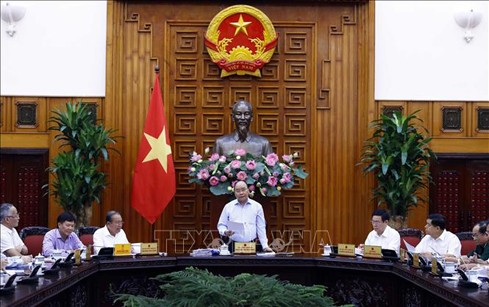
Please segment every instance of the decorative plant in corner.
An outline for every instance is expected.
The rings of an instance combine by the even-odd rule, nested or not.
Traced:
[[[213,275],[206,270],[197,269],[189,266],[184,270],[160,275],[154,278],[160,285],[163,296],[159,298],[128,294],[116,294],[116,301],[122,301],[125,306],[242,306],[335,306],[332,299],[325,295],[325,287],[321,285],[305,286],[294,284],[284,281],[279,281],[276,276],[269,277],[255,274],[243,273],[232,278]]]
[[[426,189],[431,179],[429,168],[431,160],[437,158],[428,145],[432,138],[426,137],[417,130],[421,129],[428,134],[428,130],[421,126],[417,127],[413,121],[423,121],[416,116],[419,110],[405,117],[399,112],[395,112],[390,116],[382,114],[380,119],[372,121],[371,125],[375,130],[372,137],[365,142],[361,162],[366,165],[363,169],[364,174],[373,172],[377,179],[377,186],[374,190],[374,197],[378,197],[378,206],[385,204],[394,220],[404,225],[409,210],[418,204],[417,192],[421,189]]]
[[[89,225],[92,213],[92,206],[94,202],[100,203],[100,195],[107,185],[105,173],[101,169],[101,157],[104,161],[109,159],[108,145],[117,143],[112,135],[115,130],[106,128],[101,124],[97,124],[93,115],[87,105],[81,102],[77,103],[67,102],[65,111],[55,110],[51,112],[55,114],[49,121],[55,124],[48,129],[61,132],[53,138],[61,143],[60,148],[69,147],[67,151],[61,152],[53,159],[52,164],[48,169],[54,176],[51,193],[56,197],[61,207],[66,211],[72,212],[77,218],[77,227]]]

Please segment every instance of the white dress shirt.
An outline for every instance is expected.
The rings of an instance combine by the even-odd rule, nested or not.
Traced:
[[[369,245],[380,246],[384,249],[388,249],[393,250],[399,255],[400,249],[400,237],[399,233],[388,225],[386,225],[384,232],[379,236],[375,230],[372,230],[368,235],[365,241],[365,245]]]
[[[94,254],[98,254],[99,250],[104,247],[114,247],[115,244],[125,244],[129,243],[129,242],[123,229],[120,230],[115,236],[111,235],[106,225],[104,227],[96,230],[93,236],[94,248]]]
[[[236,242],[250,242],[257,238],[257,236],[263,248],[268,248],[268,240],[266,234],[266,225],[263,208],[261,204],[253,200],[248,198],[247,204],[243,205],[239,204],[238,200],[234,200],[226,204],[220,216],[218,224],[218,231],[222,236],[228,230],[227,223],[228,221],[244,223],[245,229],[245,234],[240,234],[236,233],[229,238]]]
[[[461,243],[457,236],[449,231],[444,230],[440,236],[436,239],[435,239],[429,235],[424,236],[420,243],[416,246],[415,251],[417,253],[424,253],[428,252],[431,253],[435,251],[441,255],[450,254],[454,255],[457,257],[461,257]]]
[[[18,246],[25,246],[25,245],[21,239],[16,229],[14,228],[11,229],[7,227],[2,224],[0,224],[0,237],[1,241],[0,246],[0,252],[3,253],[7,250],[11,249],[15,249]]]

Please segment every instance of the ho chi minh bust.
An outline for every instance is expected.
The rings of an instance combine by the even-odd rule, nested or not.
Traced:
[[[240,100],[234,104],[231,116],[236,126],[235,132],[220,137],[216,139],[214,147],[214,152],[218,153],[221,155],[228,155],[238,149],[242,149],[256,157],[259,156],[265,156],[273,152],[272,147],[268,139],[254,133],[250,132],[250,125],[253,119],[253,110],[252,106],[248,101]]]

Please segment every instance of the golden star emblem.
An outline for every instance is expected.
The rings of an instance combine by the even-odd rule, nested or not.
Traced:
[[[151,161],[157,159],[162,166],[165,172],[167,171],[167,156],[171,154],[171,148],[169,144],[167,144],[165,131],[166,127],[164,127],[159,137],[155,138],[149,134],[145,133],[144,134],[147,140],[151,147],[151,149],[145,158],[142,163]]]
[[[235,36],[240,32],[242,32],[246,34],[248,36],[247,30],[246,27],[253,22],[245,22],[243,19],[242,15],[240,14],[239,20],[236,22],[231,22],[230,24],[236,27],[236,29],[234,35]]]

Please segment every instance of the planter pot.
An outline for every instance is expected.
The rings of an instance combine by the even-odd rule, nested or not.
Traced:
[[[407,217],[401,216],[391,216],[388,224],[389,224],[390,227],[397,230],[407,228]]]

